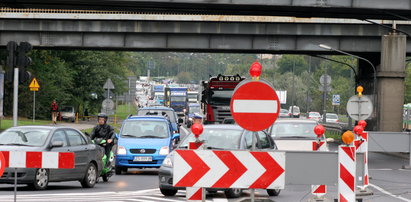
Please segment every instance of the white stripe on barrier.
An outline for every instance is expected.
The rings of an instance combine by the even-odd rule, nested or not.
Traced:
[[[252,168],[254,169],[249,169],[237,180],[230,186],[233,187],[242,187],[239,185],[243,185],[250,181],[249,179],[256,179],[260,177],[265,171],[265,168],[252,156],[250,152],[245,152],[233,151],[232,153],[236,156],[239,161],[247,168]]]
[[[26,166],[26,152],[24,151],[14,151],[9,153],[9,167],[12,168],[25,168]]]
[[[228,167],[216,156],[218,155],[210,155],[206,157],[208,158],[202,158],[201,154],[199,156],[210,168],[210,170],[199,180],[198,180],[196,184],[203,184],[202,188],[203,187],[210,187],[228,171]],[[195,185],[194,185],[193,187],[200,187]]]
[[[42,167],[47,168],[58,168],[59,162],[59,153],[55,152],[42,152]]]
[[[277,105],[278,100],[238,100],[238,99],[233,101],[233,112],[238,113],[276,113],[278,112]]]

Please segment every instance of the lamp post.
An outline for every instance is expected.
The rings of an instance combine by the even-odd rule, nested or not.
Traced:
[[[371,65],[373,69],[374,73],[373,78],[373,96],[374,94],[373,101],[374,102],[373,104],[374,112],[377,113],[375,109],[376,109],[376,95],[377,97],[376,90],[376,69],[374,65],[368,60],[365,58],[355,55],[349,53],[338,49],[333,48],[327,45],[321,44],[319,44],[319,47],[324,49],[341,53],[358,59],[365,61]],[[378,123],[377,121],[377,125],[378,127]]]

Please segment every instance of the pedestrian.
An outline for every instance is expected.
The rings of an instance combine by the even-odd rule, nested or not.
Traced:
[[[57,120],[58,106],[55,99],[52,101],[51,107],[52,119],[52,121],[55,125]]]

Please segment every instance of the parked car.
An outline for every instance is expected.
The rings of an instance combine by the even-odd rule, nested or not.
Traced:
[[[318,112],[309,112],[307,117],[308,119],[312,119],[318,121],[320,121],[321,117],[321,114]]]
[[[173,130],[179,132],[180,123],[181,124],[183,123],[183,119],[179,118],[178,117],[176,113],[172,108],[161,106],[151,106],[153,107],[148,107],[140,108],[137,113],[138,116],[163,116],[167,118],[171,122]]]
[[[317,140],[317,137],[314,131],[315,126],[317,126],[317,122],[313,120],[305,119],[278,119],[269,129],[269,133],[274,140],[279,150],[306,151],[312,151],[312,142]],[[326,141],[325,134],[320,138]],[[328,148],[327,142],[323,145]],[[333,141],[331,137],[328,141]]]
[[[83,188],[89,188],[94,187],[100,172],[102,163],[101,161],[104,153],[103,149],[93,143],[88,136],[76,129],[65,127],[39,126],[22,126],[18,127],[13,127],[6,130],[0,134],[0,151],[34,151],[57,152],[75,152],[75,169],[50,169],[20,168],[17,169],[17,184],[26,184],[36,190],[42,190],[47,188],[49,182],[74,181],[80,181]],[[5,183],[14,184],[14,168],[6,168],[0,179],[0,183]]]
[[[289,118],[290,116],[289,111],[286,109],[280,109],[279,118]]]
[[[297,106],[290,106],[288,112],[289,110],[289,117],[292,118],[299,118],[300,116],[300,108]]]
[[[243,129],[237,125],[230,125],[221,124],[217,125],[205,125],[204,130],[200,137],[200,140],[205,140],[205,149],[230,150],[250,150],[252,147],[252,132]],[[171,152],[164,161],[159,170],[159,187],[162,194],[166,196],[174,196],[179,190],[186,189],[183,187],[173,187],[173,160],[174,152]],[[265,131],[259,131],[257,136],[256,147],[258,151],[271,151],[277,149],[276,145],[272,138]],[[236,198],[241,196],[242,190],[240,189],[219,189],[211,188],[206,191],[224,191],[228,199],[229,198]],[[178,146],[177,149],[188,149],[188,144],[195,141],[195,136],[191,133],[184,138]],[[279,196],[280,190],[276,189],[270,189],[266,192],[271,196]]]
[[[76,117],[75,110],[73,106],[64,106],[61,111],[61,116],[62,120],[67,120],[73,122],[74,122]]]
[[[337,114],[333,113],[326,113],[326,122],[329,123],[337,123],[339,122],[339,118]]]
[[[170,121],[163,116],[132,116],[124,121],[118,136],[118,142],[115,171],[117,175],[127,171],[128,168],[159,168],[165,158],[173,148],[175,142],[173,141],[179,138],[179,134],[174,134]]]

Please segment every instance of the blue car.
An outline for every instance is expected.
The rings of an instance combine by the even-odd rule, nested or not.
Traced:
[[[128,168],[159,168],[162,164],[165,158],[173,148],[175,140],[179,139],[180,135],[173,132],[172,126],[169,120],[162,116],[133,116],[124,121],[118,137],[118,144],[115,171],[117,175],[127,171]]]

